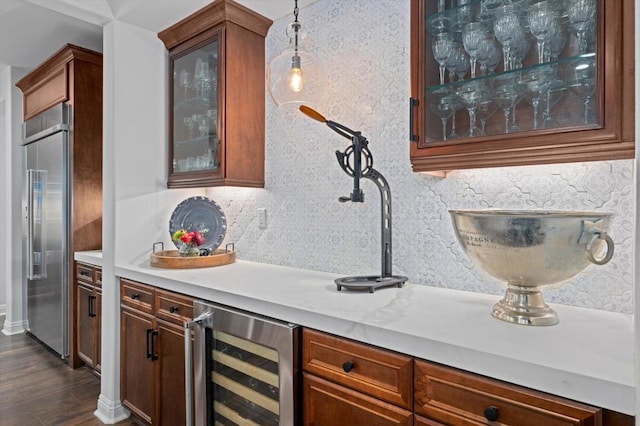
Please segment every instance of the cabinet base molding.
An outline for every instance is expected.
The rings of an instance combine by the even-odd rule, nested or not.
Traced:
[[[114,424],[126,419],[130,416],[130,412],[118,401],[112,401],[110,400],[102,394],[100,394],[98,399],[97,410],[93,413],[103,424]]]
[[[24,321],[9,322],[5,317],[4,325],[2,331],[3,334],[9,336],[23,333],[27,330],[28,322],[23,320]]]

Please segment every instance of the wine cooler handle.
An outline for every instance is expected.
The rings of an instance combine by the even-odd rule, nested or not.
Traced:
[[[193,372],[192,374],[193,366],[191,335],[191,330],[194,326],[199,325],[207,319],[213,316],[213,310],[208,309],[197,317],[190,321],[184,323],[185,374],[185,394],[186,412],[185,426],[193,426]]]

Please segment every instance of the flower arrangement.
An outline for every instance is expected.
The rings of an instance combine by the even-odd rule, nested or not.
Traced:
[[[205,243],[205,238],[203,234],[207,230],[199,231],[197,230],[188,232],[184,229],[180,229],[173,234],[172,239],[175,242],[181,241],[183,243],[179,250],[181,256],[199,256],[199,251],[198,247]]]

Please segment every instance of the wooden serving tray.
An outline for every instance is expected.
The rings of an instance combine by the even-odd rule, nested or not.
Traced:
[[[212,255],[208,256],[202,256],[184,257],[180,256],[178,250],[172,250],[153,252],[150,256],[150,264],[152,267],[172,269],[181,269],[198,268],[213,267],[225,265],[235,262],[236,256],[236,252],[232,250],[222,249],[216,249]]]

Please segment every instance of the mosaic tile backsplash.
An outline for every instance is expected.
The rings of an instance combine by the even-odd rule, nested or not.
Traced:
[[[631,160],[460,171],[451,172],[444,178],[412,172],[409,160],[408,124],[408,101],[410,90],[410,0],[319,0],[300,11],[300,20],[313,40],[313,49],[321,60],[326,74],[327,90],[316,103],[318,110],[329,119],[361,131],[368,138],[376,169],[386,177],[391,188],[393,208],[393,274],[407,275],[412,283],[500,295],[506,286],[476,267],[462,251],[455,239],[448,209],[533,209],[610,211],[616,214],[610,234],[617,246],[612,262],[602,266],[591,265],[569,282],[545,288],[543,293],[547,302],[627,313],[632,313],[633,220],[634,164]],[[321,124],[295,111],[279,111],[266,95],[266,189],[208,188],[206,194],[220,204],[229,221],[226,242],[234,242],[240,259],[353,275],[368,275],[380,272],[380,199],[377,187],[369,181],[363,181],[365,203],[339,203],[336,198],[351,193],[352,181],[338,166],[334,152],[345,148],[349,142]],[[267,57],[272,58],[286,47],[285,27],[293,18],[288,16],[273,23],[267,38]],[[258,227],[257,208],[266,208],[267,226]]]

